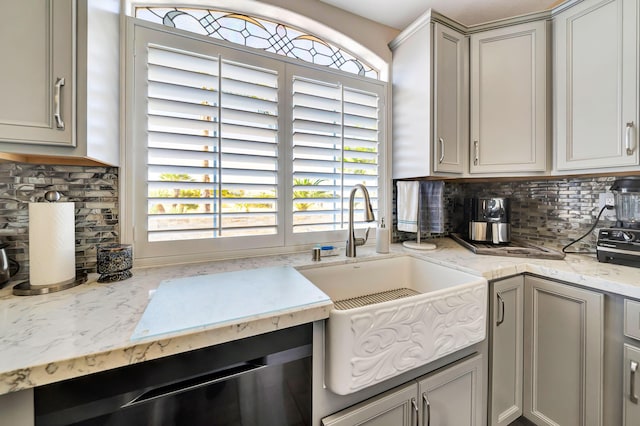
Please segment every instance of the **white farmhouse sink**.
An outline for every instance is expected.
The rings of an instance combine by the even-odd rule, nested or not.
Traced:
[[[452,268],[408,256],[373,260],[364,260],[354,263],[298,269],[302,274],[331,298],[334,303],[326,328],[325,345],[325,383],[333,392],[342,395],[353,393],[430,362],[483,340],[486,334],[487,280]],[[399,299],[396,293],[403,293]]]

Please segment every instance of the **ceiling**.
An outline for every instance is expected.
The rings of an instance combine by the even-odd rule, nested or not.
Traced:
[[[503,18],[511,17],[528,13],[542,11],[562,2],[558,0],[319,0],[323,2],[397,29],[401,31],[423,13],[430,8],[448,17],[468,26]]]

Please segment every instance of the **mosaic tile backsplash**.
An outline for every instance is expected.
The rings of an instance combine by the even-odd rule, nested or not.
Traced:
[[[60,166],[13,163],[1,163],[0,170],[0,242],[7,243],[7,254],[20,263],[21,271],[13,278],[13,282],[28,279],[29,263],[28,202],[43,201],[45,192],[52,190],[62,193],[61,202],[75,202],[76,269],[92,272],[96,271],[96,248],[98,244],[119,242],[118,203],[118,168],[104,167]]]
[[[509,197],[511,202],[512,237],[528,241],[534,244],[559,249],[570,242],[580,237],[591,228],[599,212],[599,194],[608,190],[616,177],[571,177],[567,178],[496,182],[445,182],[444,192],[445,230],[444,234],[432,234],[423,229],[420,237],[425,239],[442,236],[454,232],[462,232],[466,225],[464,218],[464,197]],[[596,230],[591,235],[570,247],[571,251],[595,251]],[[415,234],[398,232],[394,212],[394,241],[415,240]],[[596,228],[613,226],[615,221],[601,219]]]
[[[21,264],[21,270],[13,282],[28,278],[29,265],[28,252],[28,202],[41,201],[46,191],[55,190],[63,194],[61,201],[75,202],[76,218],[76,268],[90,272],[96,272],[96,247],[100,244],[119,242],[118,168],[105,167],[59,166],[16,163],[1,163],[0,168],[0,243],[8,243],[7,254]],[[465,226],[463,206],[464,198],[475,196],[487,197],[494,196],[509,197],[511,201],[512,237],[530,241],[534,244],[558,248],[583,235],[592,225],[599,211],[599,194],[609,189],[616,177],[573,177],[567,178],[493,182],[445,182],[443,194],[444,208],[444,234],[432,234],[427,231],[422,232],[422,238],[441,237],[453,232],[461,232]],[[595,233],[573,246],[572,250],[594,250]],[[415,239],[415,234],[397,231],[396,216],[394,207],[394,231],[393,238],[395,242]],[[598,227],[612,226],[614,222],[602,219]]]

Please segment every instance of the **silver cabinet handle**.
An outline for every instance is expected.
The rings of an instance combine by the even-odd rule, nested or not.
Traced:
[[[504,321],[505,317],[505,304],[503,299],[500,294],[501,293],[497,293],[497,297],[498,301],[500,304],[500,314],[497,321],[496,322],[496,326],[500,326]]]
[[[430,426],[430,403],[427,397],[427,393],[425,391],[422,395],[424,409],[425,411],[426,422],[426,426]]]
[[[626,152],[628,156],[633,155],[635,149],[635,145],[632,149],[631,145],[632,131],[634,126],[634,122],[630,122],[626,123],[626,131],[625,140]]]
[[[416,424],[414,425],[419,426],[418,423],[418,406],[415,398],[411,398],[412,410],[413,408],[412,415],[412,419],[411,424]]]
[[[445,147],[443,138],[439,138],[440,150],[441,156],[440,154],[439,163],[442,163],[444,159],[445,155]]]
[[[55,106],[54,118],[56,122],[56,127],[62,130],[65,128],[65,124],[61,116],[61,89],[65,84],[65,78],[58,78],[55,84],[54,104]]]
[[[635,375],[637,371],[638,367],[638,362],[634,361],[631,361],[630,366],[630,399],[632,403],[638,404],[639,399],[635,392]]]
[[[479,159],[479,141],[474,141],[475,156],[474,161],[474,165],[478,165]]]

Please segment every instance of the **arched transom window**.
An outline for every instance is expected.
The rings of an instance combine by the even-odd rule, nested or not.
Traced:
[[[316,36],[290,26],[264,19],[231,12],[201,8],[175,7],[135,7],[135,16],[141,19],[250,47],[305,61],[313,64],[325,66],[358,75],[378,79],[379,71],[347,51]]]

